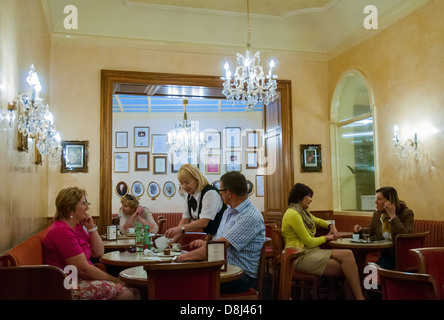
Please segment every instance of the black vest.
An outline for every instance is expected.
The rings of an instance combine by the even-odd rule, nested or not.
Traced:
[[[223,205],[221,209],[216,215],[214,219],[214,220],[209,221],[208,225],[203,229],[204,232],[211,235],[215,235],[217,231],[223,215],[223,212],[226,210],[227,206],[224,202]],[[202,208],[202,201],[206,192],[210,190],[214,190],[218,192],[218,189],[214,187],[211,185],[206,185],[202,191],[201,190],[201,195],[199,203],[198,216],[199,220]],[[190,195],[188,195],[187,198],[188,208],[190,214],[191,216],[191,206],[189,201],[188,200],[190,199]]]

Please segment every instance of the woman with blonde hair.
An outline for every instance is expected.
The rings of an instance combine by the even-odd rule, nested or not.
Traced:
[[[134,196],[130,194],[127,194],[121,198],[121,202],[122,206],[119,211],[120,225],[120,231],[122,234],[127,232],[129,227],[130,228],[136,227],[137,224],[140,223],[144,226],[149,224],[150,233],[158,233],[158,226],[153,217],[152,214],[148,208],[140,205],[138,199]]]
[[[80,300],[138,299],[140,295],[138,291],[130,288],[118,279],[96,267],[89,259],[100,257],[104,252],[104,245],[92,218],[87,212],[90,204],[86,199],[86,191],[76,187],[65,187],[59,193],[55,202],[57,210],[54,218],[54,222],[42,241],[43,263],[56,266],[64,270],[67,265],[76,267],[78,277],[77,286],[71,289],[73,299]]]
[[[179,170],[177,176],[180,184],[184,192],[188,194],[184,205],[182,218],[178,226],[167,230],[165,234],[166,238],[173,238],[173,242],[178,242],[184,232],[191,231],[197,231],[203,229],[203,231],[210,235],[215,235],[221,220],[224,211],[226,207],[217,189],[209,184],[207,180],[197,167],[191,164],[184,164]]]

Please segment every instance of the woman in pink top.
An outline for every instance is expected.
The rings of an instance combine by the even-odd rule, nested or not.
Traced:
[[[74,187],[66,187],[61,190],[56,199],[56,205],[57,211],[55,215],[53,224],[43,240],[43,262],[46,264],[55,265],[63,270],[67,265],[74,266],[77,270],[78,278],[78,289],[72,289],[73,299],[139,299],[139,294],[136,290],[126,287],[123,282],[98,268],[89,259],[99,257],[104,254],[104,248],[103,243],[91,216],[86,212],[89,208],[85,195],[85,190]]]

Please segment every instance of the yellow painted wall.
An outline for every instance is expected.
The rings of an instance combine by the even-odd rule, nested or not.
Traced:
[[[47,187],[47,161],[44,161],[42,166],[34,164],[34,140],[29,140],[29,152],[18,152],[16,141],[17,135],[16,124],[11,129],[3,119],[0,123],[0,219],[0,253],[44,228],[48,214]],[[49,104],[50,78],[49,68],[50,52],[50,42],[40,1],[30,0],[1,0],[0,5],[0,111],[6,111],[8,103],[13,100],[14,96],[27,89],[26,77],[31,64],[34,64],[42,85],[41,97]]]
[[[380,186],[390,185],[396,188],[401,199],[405,200],[410,208],[414,210],[416,219],[444,220],[444,199],[439,192],[443,188],[444,161],[443,135],[444,123],[444,21],[442,14],[444,10],[444,1],[434,0],[371,38],[329,61],[328,78],[329,102],[331,102],[334,90],[340,78],[347,70],[354,69],[361,71],[366,77],[373,91],[376,107],[376,111],[377,171],[379,175]],[[395,123],[399,126],[401,136],[412,135],[413,129],[417,128],[422,151],[418,160],[412,155],[401,161],[393,149],[393,130]]]

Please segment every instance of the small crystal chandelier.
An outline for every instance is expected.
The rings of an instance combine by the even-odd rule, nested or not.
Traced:
[[[18,128],[19,132],[30,137],[38,139],[36,146],[41,155],[48,155],[50,164],[55,165],[60,163],[61,151],[61,140],[60,135],[55,126],[52,113],[49,110],[49,105],[43,105],[43,99],[39,98],[39,93],[41,90],[41,86],[33,65],[31,65],[27,81],[29,85],[29,90],[16,96],[11,104],[18,109]]]
[[[201,147],[205,144],[203,134],[199,132],[199,121],[188,121],[187,117],[186,108],[188,104],[188,100],[184,98],[183,102],[184,106],[184,117],[182,121],[178,121],[175,125],[175,129],[170,131],[168,134],[168,141],[169,149],[170,153],[181,154],[188,154],[189,157],[192,151],[199,151]]]
[[[248,22],[246,52],[244,56],[237,52],[237,64],[233,78],[228,63],[224,64],[225,76],[220,78],[224,80],[222,93],[226,96],[226,98],[234,104],[235,100],[240,100],[247,105],[247,110],[250,111],[258,102],[262,102],[266,105],[275,97],[277,85],[276,82],[277,75],[273,75],[272,70],[275,65],[273,60],[270,61],[268,75],[264,76],[263,68],[259,65],[260,61],[260,53],[258,50],[253,56],[251,52],[251,41],[249,15],[249,0],[247,0],[247,14]]]

